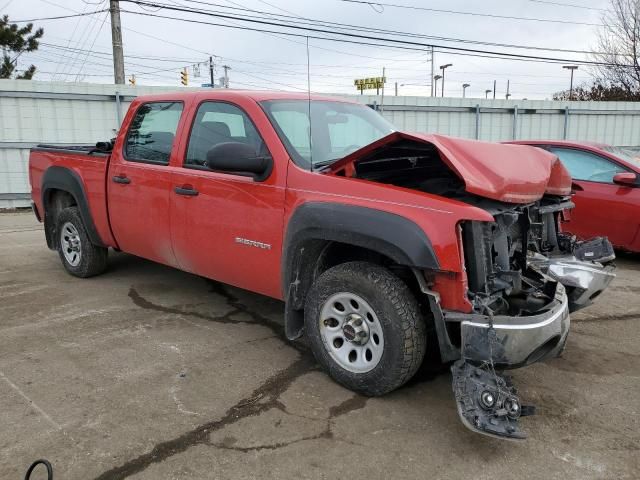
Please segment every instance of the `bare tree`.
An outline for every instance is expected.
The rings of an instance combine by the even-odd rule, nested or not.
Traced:
[[[597,67],[597,84],[623,89],[628,95],[630,99],[637,99],[640,94],[640,0],[610,0],[610,8],[603,16],[602,21],[604,26],[598,35],[598,53],[594,54],[595,59],[607,65]]]
[[[640,101],[640,90],[636,93],[629,93],[624,87],[617,85],[602,85],[602,83],[597,82],[592,85],[585,84],[575,87],[572,93],[568,90],[557,92],[553,94],[553,100],[560,100],[565,101],[569,100],[586,101]]]

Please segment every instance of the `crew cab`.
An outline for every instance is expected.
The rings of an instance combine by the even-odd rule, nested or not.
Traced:
[[[74,276],[89,277],[106,271],[108,248],[118,250],[285,301],[284,330],[289,341],[305,335],[319,364],[339,383],[364,395],[384,395],[405,383],[417,372],[428,348],[436,349],[441,361],[452,363],[454,396],[461,419],[470,429],[499,437],[524,438],[517,419],[526,412],[502,370],[524,366],[563,351],[569,329],[569,311],[588,305],[613,279],[613,249],[604,237],[582,242],[560,231],[560,219],[571,206],[571,178],[556,156],[535,147],[497,144],[397,131],[372,108],[342,99],[286,93],[213,90],[139,97],[133,101],[116,138],[93,146],[60,147],[41,145],[31,150],[29,167],[34,212],[44,222],[47,245],[57,250],[65,269]]]

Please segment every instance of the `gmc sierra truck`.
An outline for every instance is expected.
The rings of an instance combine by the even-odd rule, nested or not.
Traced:
[[[305,334],[318,363],[340,384],[364,395],[381,395],[400,387],[417,372],[429,347],[452,368],[454,397],[461,420],[474,431],[505,438],[525,438],[517,419],[533,410],[522,405],[504,370],[524,366],[563,352],[569,329],[569,312],[588,305],[612,280],[614,253],[607,239],[580,240],[562,232],[562,222],[571,207],[571,178],[556,156],[535,147],[498,144],[397,131],[372,108],[341,99],[285,93],[216,90],[140,97],[132,103],[116,139],[91,146],[60,147],[41,145],[31,150],[29,169],[34,213],[44,223],[47,246],[57,250],[65,270],[80,278],[105,272],[110,248],[285,301],[285,336],[292,341]]]

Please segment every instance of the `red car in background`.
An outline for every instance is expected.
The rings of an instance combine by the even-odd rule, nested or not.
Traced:
[[[597,235],[606,235],[615,247],[635,252],[640,252],[640,158],[630,151],[618,147],[595,143],[548,140],[544,141],[527,141],[507,142],[536,146],[551,152],[558,156],[573,178],[573,201],[576,206],[563,226],[565,230],[583,238],[587,238]]]

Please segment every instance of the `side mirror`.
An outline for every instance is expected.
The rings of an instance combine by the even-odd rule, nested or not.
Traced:
[[[637,179],[637,175],[632,172],[622,172],[614,175],[613,180],[614,183],[619,185],[626,186],[634,186],[638,185]]]
[[[273,161],[270,156],[257,156],[253,147],[249,145],[239,142],[224,142],[216,145],[207,152],[206,159],[206,165],[210,170],[234,173],[239,175],[252,176],[255,180],[260,181],[266,179],[271,172]]]

